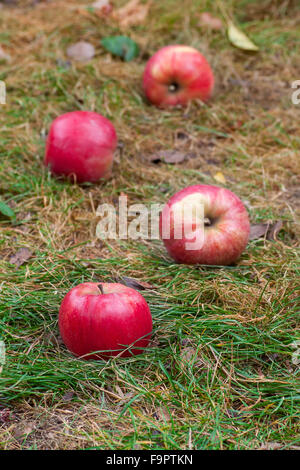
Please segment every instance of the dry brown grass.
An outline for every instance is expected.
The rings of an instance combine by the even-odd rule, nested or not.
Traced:
[[[279,356],[280,372],[262,369],[255,359],[243,360],[250,371],[248,379],[235,370],[240,359],[240,348],[222,337],[227,333],[217,329],[223,321],[230,329],[234,321],[238,321],[247,338],[253,324],[262,333],[286,314],[296,296],[295,258],[298,250],[300,161],[299,106],[291,105],[291,82],[300,78],[299,51],[298,47],[300,14],[297,2],[228,2],[227,9],[241,21],[248,22],[248,30],[262,47],[258,55],[244,53],[231,47],[223,32],[201,30],[197,25],[198,2],[187,0],[184,14],[179,1],[154,2],[147,23],[124,31],[141,45],[141,58],[125,64],[102,51],[100,37],[117,32],[115,24],[86,10],[87,1],[58,1],[18,3],[18,7],[2,7],[0,22],[0,41],[13,60],[0,66],[1,78],[7,82],[8,104],[0,116],[1,147],[0,192],[15,210],[21,225],[1,224],[0,269],[12,303],[21,295],[24,300],[50,286],[63,293],[69,280],[81,279],[82,273],[73,273],[72,261],[84,259],[85,277],[100,277],[97,260],[121,259],[125,262],[103,266],[104,276],[126,275],[155,282],[160,296],[154,305],[159,310],[176,304],[179,309],[174,318],[157,321],[159,333],[154,337],[153,348],[168,344],[170,355],[175,354],[178,318],[196,318],[188,334],[190,342],[176,359],[166,359],[171,377],[173,370],[178,380],[191,380],[182,361],[190,354],[197,356],[197,374],[207,373],[208,391],[218,390],[221,407],[228,419],[222,430],[227,435],[226,442],[211,437],[216,421],[215,408],[202,405],[206,393],[197,388],[189,406],[184,393],[178,398],[159,365],[147,363],[135,384],[114,365],[106,367],[110,374],[103,385],[81,379],[75,402],[66,400],[50,388],[43,399],[34,393],[0,408],[0,447],[6,449],[36,448],[67,449],[116,446],[120,439],[124,448],[172,447],[170,418],[178,435],[177,446],[185,449],[187,429],[192,429],[195,448],[201,435],[208,439],[207,448],[254,448],[274,434],[280,439],[280,421],[289,429],[282,437],[282,445],[293,442],[296,426],[289,421],[288,408],[278,421],[270,419],[268,432],[254,410],[270,406],[269,396],[276,395],[276,384],[271,394],[267,388],[269,383],[285,383],[294,370],[289,358]],[[176,191],[190,184],[200,183],[217,184],[214,175],[223,172],[227,187],[237,193],[248,207],[253,221],[284,220],[284,225],[278,241],[253,242],[239,263],[242,275],[229,271],[173,270],[161,244],[144,241],[137,243],[101,242],[95,238],[96,208],[103,202],[116,203],[119,194],[127,194],[129,204],[137,202],[163,202]],[[85,108],[101,112],[114,122],[122,147],[118,152],[111,180],[103,184],[79,187],[51,180],[42,166],[45,134],[52,119],[63,112]],[[184,110],[161,111],[144,103],[141,91],[141,77],[146,58],[163,44],[181,42],[194,45],[203,51],[214,68],[217,86],[210,104],[194,103]],[[56,59],[66,60],[66,47],[77,40],[90,41],[96,48],[96,57],[88,64],[73,64],[62,74]],[[196,157],[174,166],[149,162],[149,157],[159,150],[173,147]],[[21,327],[20,338],[38,348],[47,329],[52,331],[54,319],[37,300],[37,310],[41,307],[46,325],[25,333]],[[15,273],[7,262],[21,245],[31,248],[36,264]],[[229,419],[233,409],[238,413],[255,413],[246,428]],[[131,413],[116,419],[130,399],[139,391],[147,389],[146,393],[132,405]],[[228,361],[216,359],[214,350],[208,349],[214,340],[225,347]],[[197,353],[198,342],[209,326],[215,324],[216,332]],[[215,2],[205,2],[202,8],[219,15]],[[18,363],[19,353],[13,346],[10,351],[14,366]],[[293,335],[297,318],[290,320],[288,334]],[[56,311],[58,303],[49,298],[49,312]],[[55,329],[54,353],[61,355]],[[133,422],[137,423],[138,436],[134,445],[131,436],[136,432]],[[264,385],[258,401],[254,391]],[[100,391],[105,403],[99,412]],[[152,436],[156,426],[163,437]],[[278,340],[287,332],[280,326]],[[184,133],[186,138],[178,139],[178,132]]]

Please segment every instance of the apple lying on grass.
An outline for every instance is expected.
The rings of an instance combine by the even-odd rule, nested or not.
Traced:
[[[162,48],[153,55],[149,60],[146,65],[143,76],[143,87],[145,95],[149,101],[159,107],[167,107],[179,105],[186,105],[189,100],[198,99],[204,101],[208,100],[211,96],[214,84],[214,78],[212,70],[205,57],[197,50],[189,46],[183,45],[171,45]]]
[[[76,356],[80,356],[84,359],[93,359],[106,358],[118,355],[126,357],[142,353],[149,343],[152,330],[152,319],[149,307],[143,296],[135,290],[119,283],[101,283],[87,282],[78,285],[70,290],[63,300],[59,312],[59,327],[61,336],[68,349]]]
[[[66,176],[79,183],[86,182],[95,182],[102,178],[110,177],[113,161],[114,152],[117,144],[117,138],[115,129],[111,122],[100,114],[89,111],[75,111],[61,115],[53,121],[47,138],[44,164],[50,169],[53,174]]]
[[[194,185],[181,190],[171,197],[163,209],[160,218],[160,233],[168,253],[176,262],[186,264],[223,265],[233,264],[240,256],[247,244],[249,237],[250,225],[247,211],[240,199],[228,189],[210,185]]]

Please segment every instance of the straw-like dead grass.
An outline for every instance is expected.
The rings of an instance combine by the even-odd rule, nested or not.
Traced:
[[[163,448],[259,448],[269,442],[292,448],[297,444],[297,424],[293,393],[297,369],[292,362],[290,344],[296,337],[297,266],[299,201],[299,107],[291,103],[291,83],[300,78],[299,53],[299,32],[300,12],[296,1],[270,2],[229,1],[226,6],[246,28],[261,48],[256,56],[234,49],[228,42],[223,31],[202,30],[197,24],[197,13],[207,10],[220,17],[216,2],[186,1],[183,13],[181,3],[176,1],[154,2],[145,23],[124,31],[140,44],[142,54],[136,61],[124,63],[104,52],[100,45],[101,37],[119,32],[116,24],[87,10],[87,2],[57,1],[46,2],[17,2],[17,6],[3,6],[0,19],[0,43],[11,56],[11,62],[0,64],[0,78],[6,82],[8,103],[0,113],[0,195],[16,212],[16,223],[1,217],[0,261],[1,333],[7,345],[7,363],[1,375],[0,428],[0,448],[74,449],[91,447],[132,449]],[[128,204],[163,202],[184,186],[197,183],[217,184],[216,175],[221,172],[225,180],[225,186],[237,193],[247,205],[253,222],[283,220],[283,227],[276,241],[256,240],[250,243],[238,266],[226,269],[173,266],[159,241],[100,242],[95,235],[97,206],[104,202],[116,204],[121,193],[128,195]],[[71,285],[90,279],[112,279],[121,274],[153,283],[155,290],[145,294],[150,303],[155,322],[155,333],[148,357],[126,361],[86,364],[71,358],[60,342],[57,329],[57,313],[60,301]],[[99,111],[114,122],[120,143],[111,180],[97,185],[73,186],[50,177],[42,165],[45,136],[53,117],[76,108]],[[215,95],[209,104],[194,103],[184,110],[161,111],[145,103],[141,91],[141,75],[147,58],[159,47],[174,42],[188,43],[202,50],[214,68],[216,79]],[[67,63],[66,47],[79,40],[90,41],[96,48],[96,57],[87,64]],[[177,166],[154,162],[150,157],[161,150],[174,149],[193,156]],[[32,251],[31,259],[18,269],[9,264],[10,257],[23,245]]]

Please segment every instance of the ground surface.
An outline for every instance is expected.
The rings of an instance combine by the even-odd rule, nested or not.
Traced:
[[[6,361],[0,377],[0,449],[78,449],[82,448],[131,449],[218,449],[295,448],[299,446],[297,374],[299,370],[292,360],[292,342],[297,339],[297,212],[299,208],[299,107],[291,103],[291,83],[300,78],[300,11],[296,1],[246,0],[222,2],[185,0],[183,10],[181,2],[165,0],[153,3],[146,20],[140,24],[123,30],[139,43],[143,53],[137,60],[125,64],[104,51],[99,43],[102,37],[120,33],[119,25],[109,18],[105,20],[86,8],[88,2],[62,1],[34,2],[2,2],[0,21],[0,43],[11,56],[11,62],[0,64],[0,78],[7,84],[7,104],[0,108],[0,196],[16,214],[16,219],[0,215],[0,334],[6,345]],[[262,238],[251,241],[238,264],[227,268],[186,267],[173,264],[160,241],[126,241],[100,242],[95,235],[97,206],[103,202],[115,203],[120,194],[127,194],[130,204],[164,202],[177,190],[194,183],[221,184],[237,193],[248,207],[252,223],[283,221],[283,226],[274,242]],[[88,363],[72,358],[59,339],[57,320],[60,301],[74,284],[89,280],[111,280],[117,276],[128,276],[151,284],[155,289],[142,291],[151,306],[154,320],[153,342],[148,352],[137,358]],[[79,187],[58,181],[48,175],[42,164],[46,133],[53,118],[73,109],[92,109],[105,115],[115,124],[122,147],[118,152],[112,178],[104,183]],[[196,103],[185,110],[161,111],[144,103],[141,92],[141,76],[147,57],[168,43],[188,43],[203,51],[214,68],[216,79],[215,96],[206,107]],[[198,15],[205,10],[222,19],[220,5],[261,48],[255,56],[236,49],[229,43],[224,32],[198,26]],[[66,47],[83,38],[96,46],[96,57],[87,64],[66,63]],[[149,162],[148,156],[160,150],[174,148],[197,156],[177,165]],[[32,256],[18,268],[12,256],[22,247],[28,248]]]

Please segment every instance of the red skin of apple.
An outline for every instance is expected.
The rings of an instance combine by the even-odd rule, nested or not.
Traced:
[[[186,105],[188,101],[195,99],[199,99],[206,102],[211,96],[214,84],[214,76],[211,68],[204,56],[198,51],[191,47],[183,45],[171,45],[162,48],[153,55],[149,60],[146,65],[143,76],[143,87],[145,95],[150,102],[159,107],[170,107],[178,105]]]
[[[102,178],[106,178],[110,176],[113,162],[113,158],[117,143],[117,138],[115,129],[111,122],[100,114],[89,111],[75,111],[61,115],[53,121],[47,138],[44,164],[51,169],[53,174],[71,177],[78,183],[87,182],[95,182]]]
[[[63,300],[59,312],[59,327],[61,336],[68,349],[76,356],[84,356],[83,359],[93,359],[106,358],[118,355],[125,357],[141,354],[149,343],[152,330],[152,319],[149,307],[142,295],[133,289],[118,283],[101,283],[103,295],[99,287],[99,283],[87,282],[78,285],[70,290]],[[128,350],[120,352],[130,345],[134,345]],[[101,353],[89,354],[96,351],[101,351]]]
[[[185,188],[172,196],[163,209],[160,219],[160,233],[166,248],[171,257],[178,263],[187,264],[222,265],[230,265],[236,262],[242,253],[246,246],[249,238],[250,228],[250,224],[247,211],[240,199],[228,189],[209,185],[196,185]],[[196,239],[187,230],[186,235],[179,239],[174,238],[174,219],[175,203],[185,204],[189,201],[201,201],[204,205],[204,216],[211,225],[204,226],[203,243],[202,248],[195,250],[186,250],[186,244]],[[162,231],[163,222],[168,225],[168,209],[170,212],[170,237],[168,240]],[[197,226],[194,222],[190,227],[194,232]]]

